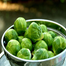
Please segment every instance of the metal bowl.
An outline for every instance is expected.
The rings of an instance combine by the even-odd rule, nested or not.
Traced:
[[[4,36],[7,30],[9,30],[9,29],[14,27],[14,25],[13,25],[9,27],[4,33],[1,40],[1,43],[4,50],[4,52],[11,65],[12,66],[62,66],[64,62],[65,59],[66,49],[57,55],[51,58],[40,60],[28,60],[19,58],[13,55],[7,51],[5,47],[6,47],[7,44],[4,38]],[[28,19],[30,20],[26,20],[28,26],[32,23],[30,22],[35,22],[39,24],[45,24],[47,26],[48,30],[51,30],[55,32],[59,35],[64,36],[62,37],[66,38],[66,28],[60,24],[56,22],[50,20],[42,19]]]

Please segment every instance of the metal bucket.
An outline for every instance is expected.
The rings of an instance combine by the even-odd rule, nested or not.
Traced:
[[[62,66],[64,62],[66,53],[66,49],[57,55],[51,58],[40,60],[27,60],[19,58],[11,54],[7,51],[5,47],[7,43],[6,42],[4,38],[4,36],[7,30],[11,28],[13,28],[14,25],[13,25],[9,27],[4,33],[1,40],[1,43],[4,50],[4,52],[11,65],[12,66]],[[51,30],[55,32],[59,35],[64,36],[62,37],[66,38],[66,28],[60,24],[56,22],[50,20],[40,19],[29,19],[31,20],[26,20],[28,26],[29,26],[31,22],[35,22],[39,24],[45,24],[47,26],[48,30]]]

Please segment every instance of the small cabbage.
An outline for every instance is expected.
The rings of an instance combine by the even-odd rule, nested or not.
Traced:
[[[16,55],[17,53],[20,49],[20,44],[17,40],[13,39],[8,42],[6,47],[7,51],[9,51],[11,54]]]
[[[27,25],[26,21],[23,17],[19,17],[15,20],[14,24],[14,28],[17,32],[20,36],[21,35],[26,31]]]
[[[22,40],[21,47],[24,48],[29,48],[27,49],[32,50],[32,44],[31,40],[27,38],[23,38]]]
[[[43,33],[48,31],[46,25],[42,24],[40,26],[42,30],[42,34]]]
[[[37,23],[33,22],[29,25],[28,29],[27,33],[28,31],[28,38],[29,38],[34,42],[41,40],[43,36],[42,35],[42,29],[41,28]]]
[[[49,31],[49,32],[53,38],[57,36],[57,34],[55,32],[51,31]]]
[[[18,37],[18,36],[17,32],[13,29],[8,29],[10,30],[7,30],[5,34],[5,38],[7,42],[12,39],[17,39]]]
[[[45,41],[41,40],[39,41],[35,44],[35,50],[39,49],[40,48],[44,48],[48,50],[48,47]]]
[[[30,50],[26,48],[22,48],[17,54],[17,57],[24,59],[26,59],[30,60],[31,58],[31,54]]]
[[[18,36],[18,40],[20,44],[21,44],[23,37],[24,36]]]
[[[45,32],[43,33],[44,37],[45,38],[43,38],[46,43],[47,43],[48,47],[51,47],[52,45],[53,39],[51,35],[52,34],[47,33],[49,32]]]
[[[24,37],[27,37],[28,39],[28,27],[25,32]]]
[[[60,36],[56,36],[58,37],[55,37],[53,42],[52,47],[54,54],[58,54],[63,51],[66,47],[66,39]]]
[[[48,51],[48,58],[50,58],[54,56],[54,53],[52,51]]]
[[[48,51],[45,49],[41,48],[37,50],[33,56],[32,60],[39,60],[48,58]]]

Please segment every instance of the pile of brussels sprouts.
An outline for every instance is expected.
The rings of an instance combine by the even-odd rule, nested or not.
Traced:
[[[23,59],[34,60],[39,60],[49,58],[54,56],[58,54],[63,51],[66,47],[66,39],[61,36],[58,36],[55,32],[51,31],[48,31],[47,26],[43,24],[37,24],[36,22],[32,22],[29,26],[30,27],[27,27],[27,23],[25,19],[23,17],[19,17],[15,20],[14,24],[14,28],[12,28],[6,31],[5,35],[5,39],[7,43],[6,50],[7,48],[7,52],[8,51],[12,54],[18,57]]]

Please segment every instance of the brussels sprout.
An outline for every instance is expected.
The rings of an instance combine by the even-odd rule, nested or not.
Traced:
[[[17,39],[18,37],[18,36],[17,32],[13,29],[8,29],[10,30],[7,30],[5,34],[5,38],[7,42],[12,39]]]
[[[57,36],[57,34],[55,32],[51,31],[49,31],[49,32],[53,38]]]
[[[42,34],[43,33],[48,31],[46,25],[42,24],[40,26],[42,30]]]
[[[27,25],[26,21],[23,17],[19,17],[15,20],[14,24],[14,28],[20,36],[21,35],[25,32],[25,31],[27,27]]]
[[[35,45],[35,50],[40,48],[44,48],[48,50],[48,47],[45,41],[42,40],[38,41]]]
[[[17,57],[24,59],[26,59],[30,60],[31,58],[31,54],[30,50],[26,48],[22,48],[17,54]]]
[[[35,51],[32,51],[32,55],[34,55],[37,50],[33,50]]]
[[[24,36],[25,37],[29,38],[28,37],[28,29],[26,29]]]
[[[14,39],[13,39],[9,41],[6,47],[7,51],[9,51],[11,54],[16,55],[17,53],[20,49],[20,45],[18,41]]]
[[[48,46],[49,47],[53,46],[52,45],[53,39],[51,35],[52,34],[47,33],[49,32],[45,32],[43,33],[44,37],[43,39],[44,39]]]
[[[54,53],[52,51],[48,51],[48,58],[50,58],[54,56]]]
[[[43,35],[42,37],[42,32],[41,28],[37,23],[33,22],[29,25],[28,32],[27,30],[28,34],[28,38],[29,38],[34,42],[35,42],[42,39]]]
[[[60,36],[56,36],[58,37],[55,37],[53,42],[52,47],[54,54],[57,54],[63,51],[66,47],[66,39]]]
[[[41,48],[37,50],[33,56],[32,60],[39,60],[48,58],[48,51],[45,49]]]
[[[23,48],[27,48],[31,50],[32,50],[32,44],[31,40],[27,38],[23,38],[22,40],[21,47]]]
[[[23,37],[24,36],[18,36],[18,40],[20,44],[21,44]]]

